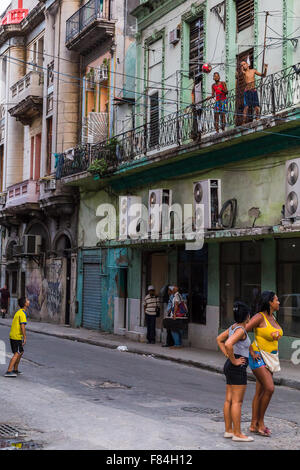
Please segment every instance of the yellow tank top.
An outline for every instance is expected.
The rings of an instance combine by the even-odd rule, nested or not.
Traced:
[[[260,312],[263,316],[267,326],[260,328],[255,328],[254,331],[255,339],[259,348],[262,350],[270,353],[278,350],[278,340],[274,340],[271,334],[274,332],[279,332],[280,337],[284,336],[282,328],[276,328],[270,324],[265,315],[261,312]],[[259,351],[254,341],[252,345],[254,351]]]

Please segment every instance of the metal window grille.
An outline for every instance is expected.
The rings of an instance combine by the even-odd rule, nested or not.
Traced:
[[[237,20],[237,31],[239,32],[247,28],[253,24],[254,22],[254,0],[239,0],[236,2]]]

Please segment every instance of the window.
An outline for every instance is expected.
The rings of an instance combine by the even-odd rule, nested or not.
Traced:
[[[254,0],[239,0],[236,2],[237,20],[237,32],[239,32],[247,28],[253,24],[254,22]]]
[[[251,314],[257,313],[261,289],[261,242],[224,243],[221,246],[221,259],[220,268],[221,278],[220,307],[221,327],[226,328],[234,322],[233,315],[233,304],[235,300],[240,300],[246,303],[251,308]]]
[[[280,310],[277,318],[280,325],[283,329],[285,335],[295,336],[300,337],[300,250],[300,239],[283,239],[281,240],[277,240],[277,277],[278,293],[280,304]]]
[[[182,294],[186,295],[188,304],[190,322],[201,324],[206,324],[207,287],[208,254],[207,245],[204,245],[203,249],[198,251],[188,251],[184,249],[179,250],[178,255],[178,286]]]
[[[51,173],[52,150],[52,132],[53,122],[52,117],[46,120],[47,128],[47,154],[46,171],[47,175],[50,175]]]
[[[204,54],[203,56],[204,48],[204,27],[203,18],[202,16],[190,23],[190,54],[189,56],[190,64],[189,68],[190,72],[190,76],[194,81],[195,85],[201,82],[202,76],[202,67],[204,59]]]
[[[150,134],[150,148],[153,147],[157,146],[159,143],[159,96],[158,91],[150,96],[150,118],[149,122]]]
[[[148,101],[149,109],[148,113],[149,131],[149,142],[150,148],[155,147],[159,144],[159,119],[161,114],[160,110],[161,104],[159,92],[155,90],[157,83],[162,83],[163,75],[163,39],[159,39],[148,46],[148,77],[149,81],[148,85],[149,95]]]

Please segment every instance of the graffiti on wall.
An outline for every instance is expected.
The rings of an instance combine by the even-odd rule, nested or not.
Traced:
[[[26,294],[30,302],[30,310],[33,317],[46,318],[54,319],[56,317],[60,315],[63,306],[64,294],[63,282],[64,278],[63,260],[59,259],[50,260],[46,267],[46,277],[44,277],[39,269],[34,269],[30,271],[29,277],[26,286]]]

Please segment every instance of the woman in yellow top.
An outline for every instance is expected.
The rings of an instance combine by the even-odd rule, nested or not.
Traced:
[[[252,418],[251,425],[249,430],[263,436],[270,437],[271,433],[270,429],[265,426],[264,421],[264,417],[274,391],[273,373],[268,368],[260,353],[262,351],[269,353],[276,359],[276,355],[278,352],[278,341],[283,335],[283,331],[277,322],[274,316],[274,312],[278,311],[280,303],[276,294],[270,291],[266,291],[261,294],[261,298],[260,313],[255,314],[246,327],[247,331],[254,331],[255,338],[250,349],[249,365],[256,378],[256,391],[252,405]]]

